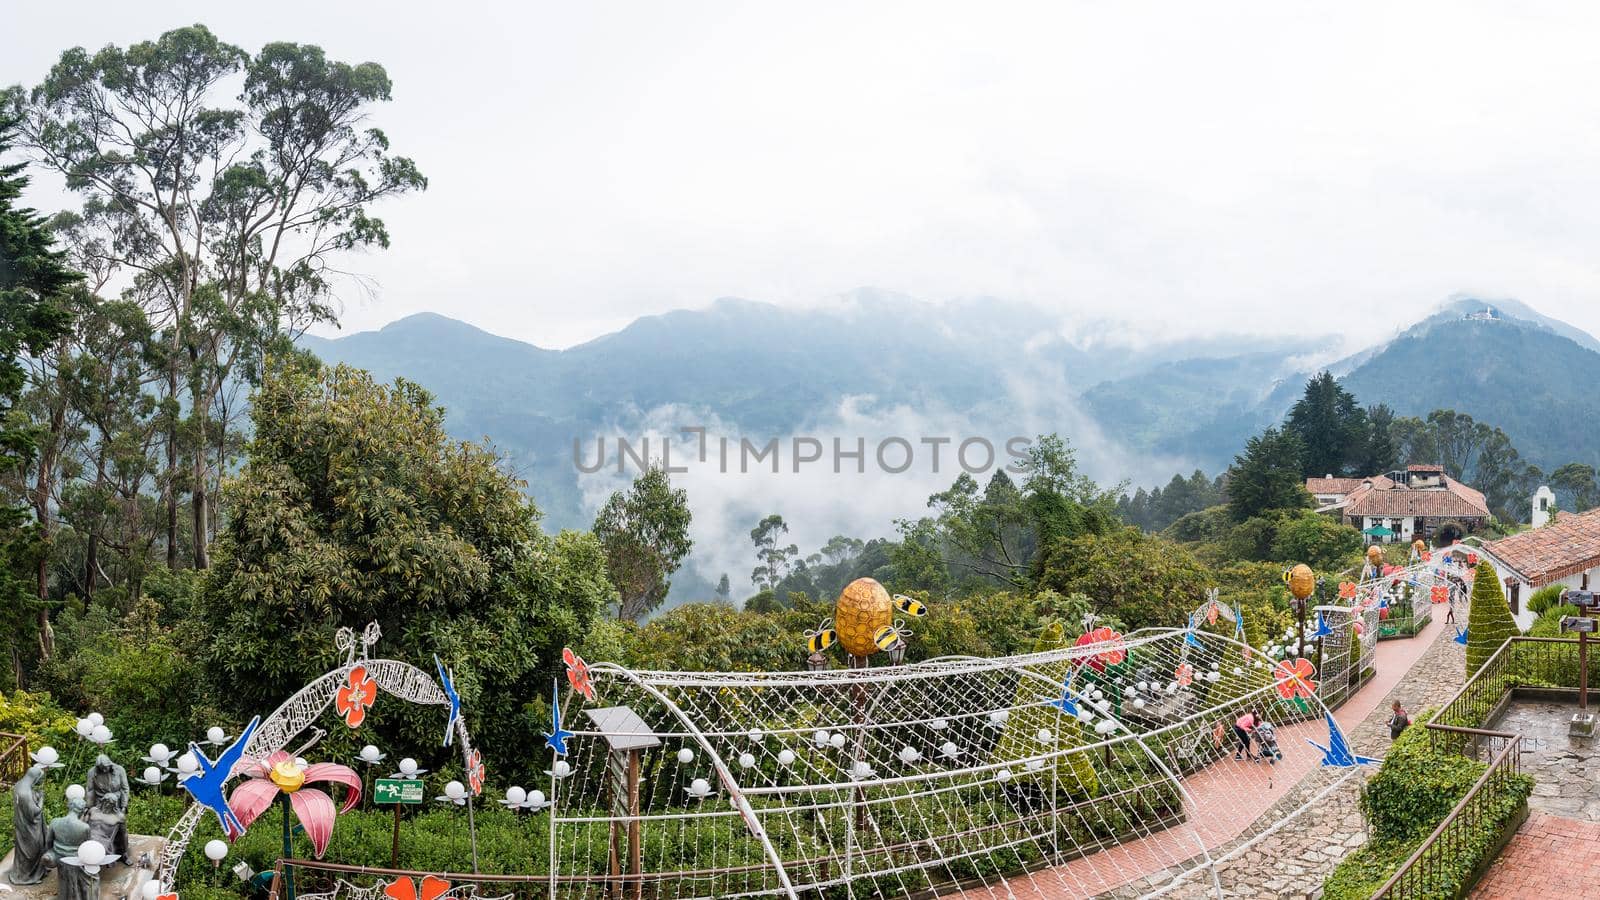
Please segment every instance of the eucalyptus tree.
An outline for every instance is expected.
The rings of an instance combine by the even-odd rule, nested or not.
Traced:
[[[387,136],[366,121],[374,104],[391,99],[391,81],[382,66],[370,62],[353,65],[328,59],[319,46],[272,42],[253,55],[194,24],[130,46],[66,50],[41,84],[26,91],[12,87],[5,102],[19,117],[24,145],[84,199],[83,228],[95,232],[99,268],[133,286],[168,346],[166,388],[169,400],[182,396],[185,421],[169,415],[165,439],[169,562],[176,564],[178,492],[189,492],[194,566],[207,567],[212,488],[226,462],[228,424],[217,408],[231,384],[258,379],[263,360],[312,323],[335,318],[335,280],[341,255],[389,245],[388,230],[372,209],[379,200],[425,188],[426,181],[410,159],[390,154]],[[176,479],[181,455],[187,455],[185,484]]]
[[[656,464],[649,467],[635,479],[629,491],[615,491],[598,513],[592,531],[605,551],[610,580],[619,592],[618,619],[635,620],[659,606],[665,599],[670,588],[670,578],[693,547],[688,531],[692,520],[685,490],[672,488],[668,473],[662,465]]]

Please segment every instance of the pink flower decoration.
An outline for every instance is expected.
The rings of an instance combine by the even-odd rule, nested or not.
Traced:
[[[1187,663],[1182,663],[1177,668],[1175,674],[1175,679],[1178,685],[1182,687],[1186,687],[1192,685],[1193,675],[1193,667]]]
[[[341,813],[347,812],[358,803],[362,790],[362,780],[351,768],[339,764],[319,763],[301,769],[287,752],[277,750],[264,761],[255,761],[246,771],[248,778],[235,789],[228,802],[242,825],[247,827],[273,804],[280,793],[286,793],[296,816],[311,841],[317,858],[322,857],[331,839],[336,814],[333,800],[327,792],[308,786],[313,783],[330,782],[342,784],[347,788]]]

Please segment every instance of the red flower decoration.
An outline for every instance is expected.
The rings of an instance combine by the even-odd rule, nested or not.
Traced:
[[[1108,627],[1099,627],[1083,635],[1075,642],[1075,646],[1102,645],[1098,652],[1084,660],[1096,671],[1102,670],[1107,666],[1114,666],[1126,660],[1127,651],[1121,634]]]
[[[1315,665],[1308,659],[1301,657],[1294,660],[1292,664],[1288,661],[1278,662],[1273,676],[1277,679],[1276,689],[1284,699],[1291,700],[1299,697],[1310,698],[1314,695],[1317,684],[1311,679],[1315,674]]]
[[[573,690],[592,702],[596,697],[596,692],[590,672],[586,662],[569,647],[565,647],[563,651],[563,659],[565,663],[567,677]]]
[[[158,894],[156,900],[178,900],[179,896],[175,891],[174,893]]]
[[[1340,599],[1353,599],[1356,595],[1357,585],[1353,582],[1344,581],[1339,583],[1339,591],[1338,595]]]
[[[1431,551],[1423,550],[1420,557],[1423,562],[1427,562],[1431,561]]]
[[[466,773],[469,786],[474,796],[481,795],[485,774],[485,769],[481,754],[478,750],[474,749],[468,754],[466,761]]]
[[[451,889],[450,883],[444,879],[429,874],[418,881],[409,877],[400,877],[383,888],[383,894],[391,900],[437,900]]]
[[[1206,618],[1208,624],[1215,624],[1219,615],[1220,611],[1215,601],[1212,601],[1207,605]]]
[[[1193,667],[1187,663],[1182,663],[1177,668],[1175,674],[1175,679],[1178,685],[1182,687],[1186,687],[1192,685],[1193,675]]]
[[[367,709],[373,705],[377,695],[377,686],[375,681],[369,676],[365,667],[359,665],[352,668],[348,674],[346,684],[340,687],[336,694],[335,706],[337,711],[344,719],[348,727],[355,729],[363,723]]]
[[[1449,597],[1449,588],[1444,585],[1436,585],[1431,588],[1430,594],[1432,603],[1438,604],[1447,602]]]

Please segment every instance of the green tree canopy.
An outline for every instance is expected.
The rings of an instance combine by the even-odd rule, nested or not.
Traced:
[[[688,531],[692,519],[685,490],[672,488],[667,470],[661,465],[651,465],[634,481],[630,490],[614,492],[599,512],[592,531],[605,550],[610,578],[619,591],[618,618],[634,620],[658,607],[666,597],[670,587],[669,576],[678,569],[693,546]]]
[[[1282,430],[1300,439],[1302,474],[1310,477],[1372,474],[1356,470],[1365,463],[1369,444],[1367,413],[1357,404],[1355,397],[1338,384],[1330,372],[1324,371],[1309,381],[1302,397],[1292,408]]]
[[[36,353],[68,332],[70,320],[64,297],[80,277],[67,267],[44,220],[31,209],[17,205],[27,181],[22,164],[0,164],[0,479],[14,474],[32,457],[35,444],[31,426],[12,417],[28,379],[19,359],[25,354]],[[42,583],[31,586],[18,575],[38,554],[24,508],[0,505],[0,624],[8,636],[12,678],[21,687],[23,644],[37,629],[41,655],[49,655],[49,624],[45,608],[32,600],[42,593]],[[11,149],[17,123],[0,112],[0,158]]]
[[[272,372],[255,395],[249,462],[225,490],[231,512],[198,605],[195,652],[208,674],[215,696],[241,719],[265,712],[336,663],[334,631],[375,621],[384,629],[380,652],[431,671],[435,654],[452,669],[474,733],[488,755],[503,752],[500,769],[531,767],[524,748],[535,746],[562,645],[577,644],[611,599],[601,546],[590,535],[567,533],[548,538],[538,527],[539,513],[487,448],[451,440],[429,393],[411,383],[378,386],[365,371],[342,367],[313,373],[285,368]],[[401,747],[437,746],[442,722],[438,716],[380,701],[372,719],[380,735]]]
[[[1228,472],[1226,490],[1229,513],[1235,522],[1240,522],[1273,510],[1306,508],[1313,504],[1305,489],[1301,463],[1305,446],[1294,432],[1269,427],[1261,435],[1251,438]]]
[[[312,323],[334,318],[332,272],[342,253],[388,246],[388,231],[374,209],[381,200],[423,189],[427,183],[410,159],[390,153],[388,137],[369,120],[374,107],[391,98],[391,81],[381,64],[333,61],[317,46],[273,41],[253,54],[220,39],[203,25],[191,25],[127,46],[66,50],[39,86],[7,90],[3,106],[18,113],[23,144],[85,201],[82,229],[101,247],[100,261],[130,277],[135,295],[161,314],[172,350],[166,382],[170,394],[185,393],[194,566],[206,568],[211,516],[209,486],[228,465],[216,455],[215,416],[231,383],[256,377],[267,353],[287,350],[288,339]]]
[[[1183,622],[1186,615],[1203,601],[1212,578],[1206,568],[1183,547],[1132,528],[1122,528],[1105,535],[1089,534],[1057,541],[1046,555],[1041,585],[1062,595],[1084,594],[1092,601],[1096,615],[1121,621],[1128,627],[1167,626]]]

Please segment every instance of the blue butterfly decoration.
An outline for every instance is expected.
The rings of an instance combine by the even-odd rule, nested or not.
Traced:
[[[231,840],[245,834],[245,828],[226,800],[223,790],[235,767],[242,757],[246,746],[260,722],[260,717],[256,716],[229,747],[222,752],[214,763],[194,742],[189,748],[199,766],[199,773],[182,779],[179,783],[199,804],[209,809],[215,814],[225,833]]]
[[[443,666],[437,655],[435,655],[436,666],[442,685],[443,690],[449,702],[449,716],[447,722],[443,746],[448,746],[452,744],[456,725],[461,719],[461,700],[454,686],[452,673]]]
[[[1455,642],[1464,646],[1467,645],[1469,640],[1467,628],[1461,628],[1454,637]]]
[[[1316,615],[1316,630],[1313,637],[1319,638],[1331,636],[1334,632],[1327,624],[1322,614],[1319,610]]]
[[[545,734],[545,743],[559,756],[564,756],[568,754],[567,739],[574,736],[573,732],[563,729],[559,704],[559,681],[553,681],[552,709],[553,713],[553,732]]]
[[[1195,614],[1190,614],[1188,622],[1188,626],[1185,636],[1185,645],[1201,649],[1202,645],[1195,636],[1196,620]]]
[[[1381,763],[1379,759],[1354,754],[1330,712],[1325,717],[1329,730],[1329,745],[1325,747],[1307,738],[1307,742],[1323,752],[1322,766],[1329,767],[1351,768],[1356,766]]]
[[[1062,695],[1059,700],[1052,701],[1049,705],[1068,715],[1076,717],[1080,714],[1073,697],[1072,684],[1075,676],[1076,668],[1071,668],[1063,683],[1062,688]]]
[[[1245,633],[1244,623],[1243,618],[1242,605],[1235,610],[1235,622],[1236,624],[1235,635],[1238,639],[1243,640]]]

